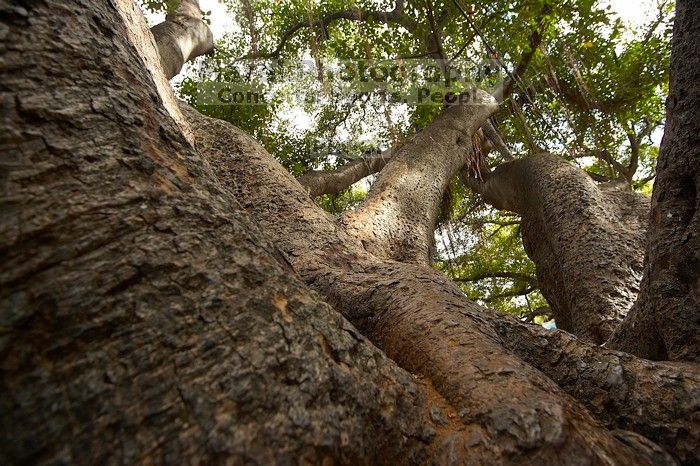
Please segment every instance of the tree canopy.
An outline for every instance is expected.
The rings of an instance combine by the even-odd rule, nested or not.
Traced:
[[[197,59],[178,86],[181,96],[205,114],[232,122],[253,135],[295,176],[317,169],[333,170],[349,161],[395,148],[436,118],[443,108],[443,99],[424,97],[429,92],[460,92],[472,84],[492,88],[517,72],[509,97],[492,120],[505,147],[492,151],[490,164],[497,165],[509,154],[518,157],[546,151],[573,162],[587,171],[596,181],[650,194],[664,115],[664,98],[667,93],[673,2],[662,0],[646,5],[649,15],[644,25],[634,30],[623,22],[606,2],[592,0],[463,2],[451,0],[366,1],[257,0],[225,0],[232,21],[217,42],[214,54]],[[490,208],[456,179],[444,201],[436,237],[436,266],[457,281],[469,297],[516,315],[532,315],[547,307],[534,276],[534,266],[522,249],[517,216]],[[326,210],[338,214],[358,204],[366,195],[372,178],[316,199]],[[262,98],[253,105],[232,105],[202,96],[218,83],[252,89]],[[168,2],[149,0],[141,4],[152,12],[168,10]],[[394,67],[404,71],[385,78],[381,73]],[[392,99],[392,90],[401,97]]]

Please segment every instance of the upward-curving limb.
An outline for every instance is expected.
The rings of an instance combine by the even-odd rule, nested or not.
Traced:
[[[463,166],[467,156],[472,150],[474,134],[497,109],[497,104],[491,95],[483,91],[475,90],[461,96],[461,102],[445,109],[439,117],[408,143],[401,147],[388,165],[383,169],[362,205],[343,216],[343,225],[353,235],[361,240],[367,249],[378,256],[420,264],[429,265],[439,205],[450,181],[459,168]]]
[[[203,21],[203,17],[198,0],[179,0],[179,4],[175,10],[167,15],[165,21],[150,29],[157,44],[165,77],[169,79],[180,73],[183,66],[186,62],[204,54],[211,53],[214,49],[213,35],[207,24]]]

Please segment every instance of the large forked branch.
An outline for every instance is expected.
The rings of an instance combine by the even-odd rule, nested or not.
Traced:
[[[169,80],[178,74],[186,62],[204,54],[211,53],[214,49],[213,35],[209,27],[203,20],[198,0],[181,0],[180,4],[174,12],[167,15],[165,21],[153,27],[151,31],[156,41],[165,75]]]
[[[580,449],[577,457],[590,454],[589,447],[580,444],[579,435],[590,436],[589,421],[573,414],[577,409],[555,395],[556,389],[529,367],[524,367],[500,348],[500,341],[514,345],[524,340],[531,349],[531,365],[572,377],[560,381],[570,393],[586,402],[610,407],[610,411],[596,411],[611,427],[645,432],[689,463],[698,455],[693,449],[697,438],[692,422],[693,404],[680,402],[697,388],[697,370],[666,366],[664,378],[655,378],[653,364],[645,364],[631,357],[622,361],[623,382],[614,376],[619,370],[615,353],[570,338],[565,349],[553,332],[526,336],[533,327],[519,325],[510,317],[500,316],[468,302],[459,290],[433,270],[371,256],[311,201],[294,179],[258,145],[238,130],[223,122],[209,119],[190,111],[188,115],[198,134],[197,145],[216,169],[218,183],[249,188],[238,191],[242,203],[283,252],[294,270],[357,326],[359,330],[400,364],[430,381],[461,416],[456,420],[469,434],[477,423],[485,424],[486,441],[503,442],[517,450],[525,446],[534,457],[543,459],[554,450],[557,458],[566,458],[572,447]],[[488,450],[489,457],[482,457],[481,442],[470,450],[470,458],[488,462],[500,457],[500,449]],[[560,352],[572,350],[582,357],[583,366],[566,359],[570,372],[562,372]],[[609,451],[610,445],[599,432],[586,440],[595,443],[594,452]],[[613,374],[587,387],[590,374],[601,374]],[[507,401],[495,395],[505,386],[511,395]],[[635,438],[632,433],[618,432],[626,445]],[[660,431],[669,419],[675,419],[675,430]],[[222,138],[236,143],[223,147],[218,141]],[[621,453],[622,443],[611,447]],[[609,396],[605,390],[609,386],[615,387]],[[529,351],[521,345],[517,351]]]
[[[391,159],[392,155],[390,150],[381,153],[362,157],[351,161],[334,170],[316,170],[310,171],[301,176],[298,180],[301,184],[307,188],[311,197],[315,197],[326,194],[336,194],[349,187],[353,184],[370,175],[381,171]]]
[[[397,1],[393,10],[389,11],[385,11],[363,10],[357,7],[329,13],[325,15],[319,20],[306,21],[301,21],[297,23],[283,33],[278,44],[273,51],[265,53],[251,53],[242,58],[279,58],[286,45],[294,36],[300,30],[307,27],[324,29],[334,22],[341,20],[347,20],[361,22],[371,20],[386,24],[394,23],[399,25],[410,31],[414,31],[417,27],[417,23],[411,18],[403,12],[403,0]]]
[[[461,96],[467,101],[446,109],[435,121],[399,150],[393,159],[382,171],[363,204],[357,209],[346,214],[343,219],[344,225],[351,234],[362,240],[366,248],[378,256],[416,263],[429,264],[435,226],[440,202],[451,178],[464,163],[466,155],[472,150],[472,137],[477,130],[497,109],[497,105],[491,94],[476,89],[469,95]]]

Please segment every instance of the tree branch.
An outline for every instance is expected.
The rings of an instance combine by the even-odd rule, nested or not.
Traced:
[[[198,0],[181,0],[180,4],[174,12],[167,15],[165,21],[151,28],[152,33],[155,39],[160,55],[162,67],[167,79],[171,79],[179,73],[186,62],[199,56],[213,52],[214,44],[212,32],[202,18],[202,14]]]
[[[503,140],[500,134],[493,124],[489,118],[481,128],[485,137],[486,137],[506,161],[514,160],[514,156]]]
[[[409,32],[415,31],[417,27],[416,21],[403,13],[403,1],[397,1],[393,10],[389,11],[373,11],[363,10],[357,7],[339,11],[328,13],[319,20],[313,21],[304,20],[299,22],[283,33],[278,44],[274,50],[267,53],[262,52],[249,54],[241,58],[279,58],[287,42],[300,30],[307,27],[325,28],[334,22],[341,20],[346,20],[360,22],[371,20],[386,24],[397,24],[401,26]]]
[[[378,256],[387,257],[425,264],[429,263],[438,211],[444,192],[453,176],[465,162],[465,154],[471,150],[473,134],[497,108],[494,98],[484,91],[475,90],[462,96],[463,102],[445,109],[441,115],[425,129],[399,149],[373,186],[363,204],[343,217],[343,222],[347,229],[365,242],[366,246]]]
[[[641,244],[645,244],[645,230],[648,213],[648,199],[641,195],[613,190],[602,190],[585,172],[556,156],[542,154],[503,164],[496,168],[485,182],[476,183],[485,201],[498,208],[522,214],[521,231],[526,252],[536,265],[539,288],[551,306],[559,327],[598,344],[605,342],[635,301],[643,268]],[[601,270],[605,270],[605,278],[601,279]]]
[[[521,322],[529,323],[533,322],[536,317],[545,316],[551,316],[552,314],[551,308],[548,306],[544,306],[536,309],[528,313],[523,315],[519,318]]]
[[[512,93],[517,80],[521,80],[532,61],[538,48],[541,44],[543,38],[541,33],[538,28],[535,28],[529,38],[528,43],[528,49],[522,54],[517,66],[512,73],[509,73],[509,75],[494,93],[496,100],[500,103],[509,97]]]
[[[556,76],[555,71],[551,68],[545,78],[547,84],[553,88],[566,101],[573,105],[583,112],[595,109],[608,114],[617,112],[627,104],[627,100],[621,98],[606,100],[596,99],[591,96],[586,96],[581,92],[579,88]]]
[[[391,149],[378,154],[365,156],[351,161],[334,170],[315,170],[307,172],[297,179],[301,185],[307,188],[311,197],[316,197],[326,194],[336,194],[362,179],[370,175],[381,171],[392,158]]]
[[[609,164],[623,177],[628,180],[628,184],[631,183],[630,173],[628,167],[626,167],[612,156],[606,149],[600,149],[598,150],[591,150],[587,152],[576,155],[575,158],[594,157],[605,162]],[[611,181],[609,178],[603,181]],[[596,181],[600,181],[597,178]]]
[[[637,132],[633,123],[622,125],[627,135],[631,151],[630,160],[627,168],[628,178],[630,185],[633,181],[633,178],[638,168],[641,145],[644,139],[650,136],[654,129],[659,126],[660,122],[651,123],[648,119],[644,118],[643,121],[643,127]]]
[[[700,372],[697,365],[675,363],[655,363],[623,353],[588,344],[561,330],[547,330],[538,325],[522,323],[498,314],[491,314],[490,318],[503,343],[516,354],[543,372],[571,395],[586,405],[593,414],[610,428],[631,430],[652,439],[671,452],[684,464],[691,464],[699,457],[700,433],[697,418],[697,391],[700,386]]]

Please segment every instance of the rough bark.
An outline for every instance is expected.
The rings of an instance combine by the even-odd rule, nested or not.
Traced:
[[[583,171],[557,157],[549,155],[538,155],[504,164],[496,168],[484,185],[476,187],[483,192],[485,200],[498,208],[514,211],[522,215],[521,229],[525,250],[535,263],[539,287],[551,306],[558,327],[594,343],[604,343],[620,323],[636,299],[643,268],[643,249],[648,211],[648,202],[643,196],[615,190],[603,190]]]
[[[400,148],[373,185],[366,199],[360,207],[344,215],[342,224],[351,235],[361,240],[367,250],[380,257],[427,265],[430,260],[439,204],[452,177],[465,162],[466,157],[472,147],[472,136],[497,108],[495,101],[487,92],[476,90],[463,97],[465,101],[446,109],[439,117],[413,139]]]
[[[654,440],[669,451],[673,452],[680,463],[693,464],[700,460],[700,369],[697,364],[685,363],[651,362],[620,352],[608,350],[587,344],[564,332],[553,332],[534,325],[529,325],[503,318],[493,324],[505,346],[525,361],[538,368],[567,392],[583,403],[593,415],[612,429],[630,430]]]
[[[657,176],[652,197],[649,236],[644,277],[638,302],[611,341],[610,346],[647,358],[700,361],[700,111],[700,58],[696,52],[700,39],[700,8],[696,1],[678,0],[672,48],[671,75],[665,131],[657,164]]]
[[[357,182],[370,175],[381,171],[391,159],[392,155],[390,149],[379,154],[363,157],[350,161],[334,170],[315,170],[307,172],[298,179],[301,184],[306,187],[311,197],[317,197],[326,194],[337,194]]]
[[[143,63],[158,61],[152,42],[131,42],[147,28],[131,2],[91,2],[1,2],[2,154],[0,245],[0,392],[1,464],[198,463],[269,464],[324,463],[422,463],[432,456],[430,439],[440,439],[447,429],[431,422],[430,409],[440,411],[440,398],[368,343],[354,327],[295,279],[274,248],[243,211],[231,191],[216,182],[207,163],[188,142],[162,102],[172,98],[159,92]]]
[[[214,48],[213,35],[207,24],[203,20],[198,0],[179,0],[180,3],[174,12],[168,14],[165,21],[150,29],[158,46],[162,67],[167,79],[171,78],[179,74],[185,63],[201,55],[212,52]]]

